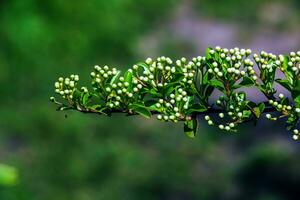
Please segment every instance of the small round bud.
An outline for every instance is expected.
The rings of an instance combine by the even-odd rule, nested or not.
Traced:
[[[299,135],[293,135],[293,139],[296,140],[298,140],[299,139]]]
[[[243,115],[241,112],[238,112],[237,116],[241,118]]]
[[[281,92],[279,95],[280,100],[281,99],[285,98],[284,97],[284,96]]]
[[[272,115],[271,117],[271,114],[266,114],[266,118],[269,119],[271,119]]]

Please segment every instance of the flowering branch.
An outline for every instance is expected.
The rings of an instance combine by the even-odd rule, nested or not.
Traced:
[[[263,51],[250,57],[252,51],[238,48],[230,49],[216,47],[207,49],[205,56],[199,56],[189,61],[184,57],[174,62],[169,58],[163,56],[154,60],[149,58],[144,62],[138,63],[124,73],[114,68],[95,66],[94,71],[90,73],[92,80],[92,90],[85,87],[78,88],[79,75],[72,75],[67,78],[60,78],[55,84],[55,92],[62,97],[62,102],[57,101],[53,96],[49,99],[58,105],[58,110],[76,110],[83,113],[94,113],[109,116],[113,113],[126,113],[130,115],[138,114],[148,118],[155,114],[158,120],[169,122],[184,121],[184,132],[191,137],[195,136],[199,120],[197,116],[202,114],[209,125],[216,126],[220,129],[228,131],[236,131],[239,124],[251,121],[256,121],[265,113],[266,118],[270,120],[285,118],[287,129],[293,131],[293,139],[298,140],[300,136],[297,126],[300,118],[300,51],[291,53],[287,56],[281,55],[277,56]],[[242,90],[248,87],[255,87],[267,98],[268,102],[255,103],[247,99],[247,94]],[[274,86],[276,82],[287,90],[292,98],[290,99],[281,94],[277,95],[277,91]],[[215,89],[222,93],[214,103],[208,103]],[[281,72],[285,78],[276,77],[277,72]],[[217,112],[218,117],[210,115]],[[254,70],[255,65],[260,71]],[[275,112],[272,116],[269,112]]]

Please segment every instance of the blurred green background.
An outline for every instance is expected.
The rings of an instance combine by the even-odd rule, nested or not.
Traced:
[[[284,124],[274,126],[273,122],[261,121],[257,127],[246,123],[237,134],[227,134],[201,124],[198,137],[193,140],[186,138],[182,131],[182,124],[169,124],[137,117],[126,117],[119,115],[108,118],[69,112],[66,119],[64,112],[55,112],[55,106],[48,101],[53,92],[53,83],[60,76],[65,76],[73,73],[80,74],[82,84],[89,83],[89,73],[95,64],[112,66],[125,69],[149,56],[167,55],[175,58],[196,56],[202,54],[207,46],[239,47],[283,53],[300,50],[300,4],[298,0],[256,0],[250,1],[228,0],[180,0],[93,0],[77,1],[55,0],[0,0],[0,181],[0,200],[69,200],[122,199],[135,200],[170,199],[174,200],[189,199],[243,199],[268,200],[299,199],[300,173],[299,146],[284,129]]]

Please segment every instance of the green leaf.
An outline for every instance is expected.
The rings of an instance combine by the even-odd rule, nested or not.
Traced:
[[[128,107],[131,109],[135,112],[145,117],[146,118],[151,118],[151,113],[144,105],[140,104],[139,104],[135,103],[137,104],[132,104]]]
[[[282,65],[283,70],[286,70],[288,68],[288,64],[289,60],[288,56],[284,56],[284,61]]]
[[[212,50],[211,46],[210,48],[209,46],[206,50],[206,59],[210,59],[214,56],[211,54],[210,55],[210,50]]]
[[[128,84],[127,90],[128,92],[132,92],[133,86],[132,78],[133,78],[132,72],[128,70],[124,75],[124,81],[127,82],[128,82],[129,86]]]
[[[122,71],[118,71],[117,74],[115,74],[112,78],[110,82],[110,85],[116,84],[116,82],[117,82],[121,72]]]
[[[201,113],[207,111],[207,108],[204,106],[200,104],[195,104],[193,105],[188,109],[187,114],[190,114],[194,112],[197,113]]]
[[[185,121],[184,124],[184,131],[187,136],[191,138],[194,138],[197,132],[198,126],[198,122],[196,118],[191,119],[193,120]]]
[[[289,91],[293,90],[292,89],[292,87],[289,81],[288,80],[276,79],[278,80],[274,80],[282,86]]]
[[[239,86],[248,87],[254,86],[255,84],[254,80],[252,80],[252,79],[248,77],[244,77],[243,79],[239,84]]]
[[[142,62],[138,63],[137,62],[137,66],[141,67],[145,70],[143,71],[149,71],[148,66],[146,63]]]
[[[18,180],[18,174],[17,170],[13,167],[4,164],[0,164],[0,186],[12,186],[16,184]]]
[[[91,95],[88,93],[82,93],[82,99],[81,97],[82,103],[85,107],[86,106],[92,96],[93,95]]]
[[[150,110],[153,111],[159,111],[159,110],[156,106],[157,101],[155,100],[149,100],[145,102],[145,107]]]
[[[260,116],[263,112],[265,108],[265,104],[264,103],[260,103],[258,106],[253,108],[253,113],[257,119],[258,118],[260,117]]]
[[[251,114],[251,111],[249,110],[244,110],[243,113],[243,118],[249,118]]]
[[[298,96],[294,99],[294,101],[297,107],[300,107],[300,95]]]
[[[207,85],[204,90],[205,91],[204,94],[205,97],[209,98],[213,92],[215,88],[213,86]]]
[[[215,88],[216,88],[221,91],[224,92],[225,90],[223,83],[221,81],[214,79],[213,79],[209,81],[209,85],[210,85]]]

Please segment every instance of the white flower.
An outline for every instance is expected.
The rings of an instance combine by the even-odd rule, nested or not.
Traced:
[[[239,116],[237,117],[242,117],[243,114],[240,112],[239,111],[237,115]]]
[[[60,86],[59,82],[55,82],[55,88],[59,88]]]
[[[296,140],[298,140],[299,139],[299,135],[293,135],[293,139]]]
[[[110,68],[108,66],[104,66],[104,70],[108,71],[107,70]]]
[[[280,99],[284,98],[284,94],[280,93],[279,96]]]
[[[217,75],[221,77],[223,76],[223,73],[222,72],[218,72]]]
[[[75,85],[74,81],[70,81],[69,84],[72,89]]]
[[[152,63],[152,59],[151,58],[147,58],[146,60],[146,64],[148,64],[148,65]]]
[[[75,75],[74,78],[75,81],[79,81],[79,76],[77,75]]]
[[[133,69],[136,70],[138,69],[138,65],[133,65]]]

